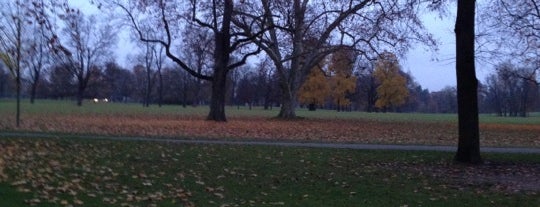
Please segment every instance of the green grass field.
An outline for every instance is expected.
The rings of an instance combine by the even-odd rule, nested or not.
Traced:
[[[429,152],[372,151],[246,146],[172,144],[152,142],[132,142],[75,140],[57,139],[50,140],[30,139],[2,139],[0,146],[11,146],[14,153],[25,153],[9,156],[4,155],[9,179],[0,185],[0,202],[4,206],[26,206],[30,204],[40,206],[265,206],[539,206],[540,196],[537,191],[517,191],[503,183],[483,180],[475,181],[465,176],[499,173],[524,165],[534,165],[528,170],[539,170],[540,159],[538,155],[516,155],[486,154],[487,161],[503,163],[500,167],[474,168],[451,164],[451,153]]]
[[[12,137],[0,139],[0,206],[219,206],[430,206],[540,206],[540,154],[496,154],[482,153],[487,164],[479,166],[456,165],[452,161],[453,153],[402,151],[382,151],[251,146],[208,145],[179,144],[139,141],[82,140],[64,134],[62,139],[45,139]],[[78,107],[71,101],[38,100],[33,106],[25,100],[22,105],[22,115],[34,118],[50,115],[88,116],[117,114],[130,119],[139,115],[161,116],[191,116],[202,120],[208,111],[208,106],[193,107],[169,106],[144,108],[138,104],[103,103],[95,104],[87,102],[83,107]],[[382,123],[399,123],[414,122],[416,127],[425,123],[454,123],[458,120],[456,114],[446,114],[338,112],[326,110],[310,111],[299,109],[298,115],[310,119],[337,120],[364,120]],[[248,117],[263,117],[260,122],[267,122],[278,113],[278,109],[269,110],[228,107],[227,114],[230,119],[240,119]],[[540,124],[540,113],[526,118],[515,118],[481,115],[481,123],[531,126]],[[13,116],[15,108],[14,100],[0,100],[0,119]],[[510,131],[521,136],[523,131]]]
[[[89,101],[85,102],[82,107],[77,107],[73,101],[37,100],[35,104],[30,104],[27,100],[23,100],[22,105],[22,114],[30,114],[45,115],[49,113],[72,114],[114,114],[118,113],[123,114],[145,114],[158,115],[162,114],[171,115],[198,116],[204,117],[208,112],[208,106],[188,107],[184,108],[176,105],[165,105],[161,107],[154,105],[148,108],[144,108],[141,104],[127,103],[101,103],[95,104]],[[332,110],[318,110],[314,112],[300,107],[297,111],[298,116],[309,118],[326,119],[359,119],[392,122],[457,122],[457,114],[438,114],[416,113],[377,113],[355,112],[339,112]],[[490,114],[480,114],[480,123],[515,124],[540,124],[540,113],[531,113],[530,117],[500,117]],[[226,108],[226,113],[229,118],[240,117],[267,117],[269,118],[277,116],[280,108],[274,108],[271,110],[264,110],[260,107],[254,107],[251,111],[246,107],[241,107],[231,106]],[[0,99],[0,115],[6,115],[13,114],[15,110],[15,102],[12,100]]]

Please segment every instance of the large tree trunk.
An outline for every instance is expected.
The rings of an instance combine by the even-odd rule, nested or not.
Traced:
[[[296,105],[297,105],[296,100],[296,95],[293,91],[288,88],[288,84],[284,83],[281,83],[282,87],[282,91],[284,92],[282,95],[282,99],[280,111],[278,115],[278,118],[285,119],[292,119],[297,118],[295,111]],[[283,85],[287,85],[287,86],[283,86]]]
[[[457,13],[457,17],[455,26],[456,42],[456,66],[458,98],[458,120],[459,136],[457,152],[454,159],[458,162],[477,164],[482,162],[480,154],[479,131],[478,106],[478,95],[477,97],[478,83],[475,71],[475,48],[474,44],[475,36],[475,0],[458,0]]]
[[[227,121],[225,113],[225,97],[226,93],[227,71],[224,69],[215,69],[212,84],[211,98],[210,103],[210,111],[207,120],[222,122],[226,122]]]
[[[225,109],[225,99],[227,88],[227,75],[229,71],[228,64],[229,64],[231,49],[231,27],[231,20],[234,6],[233,4],[233,0],[226,0],[224,3],[224,7],[222,25],[221,31],[215,33],[215,49],[213,59],[214,57],[214,68],[212,80],[212,93],[210,102],[210,111],[207,120],[222,122],[226,122]]]
[[[294,100],[288,100],[284,102],[282,102],[280,111],[278,115],[278,118],[287,119],[293,119],[297,118],[295,111],[296,101]]]

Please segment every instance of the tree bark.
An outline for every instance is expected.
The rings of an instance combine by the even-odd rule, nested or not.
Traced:
[[[285,81],[280,81],[282,86],[282,90],[285,94],[282,94],[282,99],[280,111],[278,115],[278,118],[283,119],[293,119],[297,118],[295,111],[296,105],[296,96],[293,91],[289,90],[288,87],[288,83],[284,82]],[[285,87],[288,89],[283,89],[283,87]]]
[[[311,105],[310,103],[308,107],[309,111],[316,111],[316,104],[314,103],[311,103]]]
[[[36,96],[38,83],[39,79],[39,75],[35,75],[38,77],[33,81],[31,88],[32,86],[31,90],[30,99],[30,103],[33,104],[35,103],[35,98]]]
[[[150,99],[151,89],[152,86],[151,81],[152,81],[150,75],[151,77],[151,72],[149,68],[146,68],[146,81],[145,96],[143,106],[145,107],[149,107],[150,103]]]
[[[225,97],[226,93],[227,71],[225,70],[214,70],[214,74],[212,84],[212,88],[210,104],[210,111],[207,120],[222,122],[226,122],[227,121],[225,113]]]
[[[20,127],[20,111],[21,93],[21,89],[20,66],[17,70],[16,79],[16,126],[17,128]]]
[[[78,81],[77,98],[77,106],[82,106],[85,91],[91,74],[89,68],[88,71],[85,75],[81,74],[78,74]]]
[[[83,99],[84,93],[84,86],[83,86],[80,84],[79,83],[77,94],[77,106],[82,106]]]
[[[458,127],[459,131],[458,146],[457,152],[454,159],[458,162],[477,164],[482,162],[480,154],[479,131],[478,106],[478,98],[477,94],[478,88],[478,82],[475,71],[475,48],[474,44],[475,36],[475,0],[458,0],[457,13],[457,17],[455,26],[456,42],[456,68],[457,82],[458,104]]]
[[[22,48],[22,28],[21,24],[22,24],[20,20],[18,20],[17,23],[17,41],[17,45],[16,50],[17,48],[16,67],[16,94],[17,98],[16,109],[16,128],[20,127],[20,112],[21,92],[21,86],[22,82],[21,73],[21,66],[22,56],[21,52]]]
[[[227,120],[225,114],[225,99],[227,88],[227,75],[229,71],[229,67],[228,65],[230,60],[231,46],[231,21],[233,12],[234,4],[233,0],[226,0],[224,3],[223,19],[221,25],[221,31],[215,32],[215,50],[213,58],[214,58],[214,67],[212,81],[212,93],[210,102],[210,111],[207,120],[222,122],[226,122]]]
[[[158,79],[159,77],[158,84],[159,84],[158,87],[158,106],[161,107],[162,107],[163,93],[163,77],[161,71],[160,67],[159,69],[158,67]]]

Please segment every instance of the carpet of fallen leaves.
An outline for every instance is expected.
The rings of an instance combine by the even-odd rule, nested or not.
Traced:
[[[0,182],[7,182],[20,192],[27,192],[32,196],[24,201],[28,205],[54,204],[60,206],[83,206],[90,204],[97,206],[290,206],[310,206],[324,202],[325,195],[337,200],[327,205],[346,206],[370,196],[374,198],[383,194],[399,200],[401,206],[432,206],[449,202],[472,202],[476,206],[476,198],[486,200],[495,206],[511,206],[519,202],[520,206],[535,206],[535,202],[540,201],[540,162],[507,163],[501,162],[475,166],[456,165],[426,153],[398,153],[396,157],[385,157],[385,153],[376,154],[368,152],[306,149],[187,145],[171,145],[162,143],[66,140],[54,139],[43,140],[35,139],[1,139],[0,144],[0,166],[1,172]],[[380,206],[386,203],[375,203]]]
[[[236,139],[309,141],[393,144],[455,145],[457,141],[457,124],[446,122],[418,122],[380,121],[356,119],[303,119],[288,121],[257,117],[233,117],[226,123],[217,123],[204,120],[204,117],[190,116],[160,115],[90,115],[51,114],[46,116],[24,116],[21,128],[17,129],[23,131],[68,133],[102,135],[125,136],[172,137],[195,139],[199,138],[208,139]],[[513,146],[540,147],[540,125],[526,124],[481,124],[481,146]],[[0,122],[0,130],[15,130],[14,121],[9,118],[2,118]]]
[[[87,143],[64,143],[56,141],[39,141],[1,140],[0,145],[0,167],[4,176],[0,178],[0,182],[8,181],[12,187],[16,188],[20,192],[33,194],[32,198],[24,200],[27,205],[38,206],[43,203],[54,204],[61,206],[84,206],[84,200],[90,201],[94,204],[101,203],[106,206],[159,206],[158,203],[166,199],[184,206],[194,206],[189,200],[191,192],[184,190],[180,181],[183,175],[172,175],[172,180],[159,180],[159,176],[164,176],[165,172],[159,171],[155,165],[151,169],[154,174],[146,174],[145,169],[146,165],[128,165],[134,163],[133,161],[125,166],[123,160],[129,159],[144,160],[140,155],[115,153],[115,148],[108,148],[102,145],[97,146]],[[112,154],[124,157],[120,158],[111,157]]]

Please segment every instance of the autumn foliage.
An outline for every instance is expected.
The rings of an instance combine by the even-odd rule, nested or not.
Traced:
[[[222,139],[284,141],[314,141],[348,143],[401,144],[448,145],[454,145],[457,134],[457,124],[452,122],[428,122],[419,120],[397,121],[386,121],[361,118],[353,119],[316,119],[312,118],[294,121],[285,121],[263,117],[235,117],[226,124],[204,121],[203,115],[197,116],[176,115],[122,114],[101,115],[47,114],[46,116],[38,115],[25,115],[19,130],[26,132],[40,132],[49,133],[145,137],[181,139]],[[540,125],[534,124],[503,124],[488,123],[480,125],[483,133],[482,146],[517,146],[540,147]],[[12,116],[0,120],[0,130],[9,131],[15,130]]]
[[[330,80],[331,89],[331,96],[334,103],[339,108],[347,106],[351,104],[351,101],[347,97],[347,95],[355,91],[356,85],[356,78],[353,74],[353,66],[355,59],[355,54],[351,50],[341,49],[332,55],[331,61],[329,67],[329,71],[331,72],[332,76]]]
[[[316,106],[324,105],[326,98],[330,93],[330,86],[327,78],[325,75],[321,63],[311,70],[311,71],[306,80],[300,89],[298,98],[301,103],[306,104],[310,106],[310,110],[314,110]]]
[[[356,78],[353,74],[353,66],[355,59],[355,55],[352,51],[345,49],[340,49],[325,60],[312,69],[307,79],[300,89],[299,96],[299,100],[302,104],[306,104],[310,106],[310,110],[314,110],[314,107],[324,105],[328,99],[339,109],[350,105],[351,103],[347,96],[355,90],[356,86]]]
[[[406,78],[399,73],[401,72],[399,63],[397,57],[393,54],[389,52],[383,52],[380,56],[376,63],[374,74],[374,76],[380,84],[377,90],[377,100],[375,104],[376,107],[384,111],[395,108],[400,106],[406,102],[409,95],[409,92],[407,88],[407,82]]]

